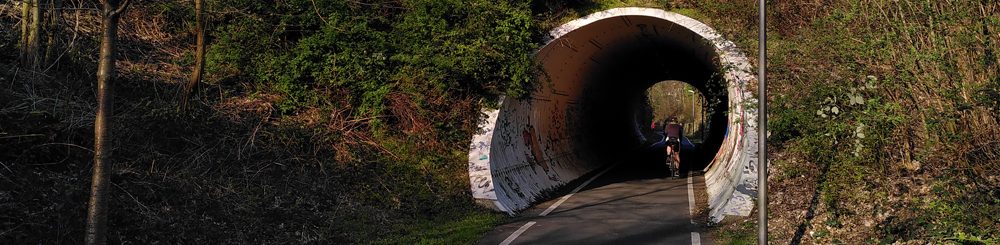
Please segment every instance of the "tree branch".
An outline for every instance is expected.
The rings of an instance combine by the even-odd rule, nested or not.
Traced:
[[[120,4],[115,10],[110,13],[110,15],[114,16],[122,13],[126,8],[129,4],[130,0],[125,0],[120,3]]]

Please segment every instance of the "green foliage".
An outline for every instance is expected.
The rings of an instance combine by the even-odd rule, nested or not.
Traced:
[[[967,234],[963,232],[956,232],[954,236],[944,240],[955,242],[953,243],[968,245],[980,245],[995,244],[1000,243],[1000,241],[995,238],[983,238],[983,237],[970,234]]]
[[[990,198],[991,193],[961,184],[959,177],[963,175],[960,170],[948,170],[946,175],[929,183],[932,194],[937,198],[925,198],[915,207],[920,211],[917,219],[929,221],[922,224],[931,236],[941,239],[954,241],[960,244],[993,244],[997,242],[995,237],[991,238],[988,236],[995,236],[995,220],[992,215],[1000,211],[1000,206],[995,205],[999,200],[994,197],[989,201],[991,205],[984,206],[977,203],[979,198]],[[986,235],[981,237],[973,234]]]
[[[994,78],[992,83],[985,84],[981,86],[981,88],[977,89],[973,99],[976,104],[980,106],[984,106],[988,108],[996,115],[1000,115],[1000,76]]]
[[[214,85],[203,90],[221,95],[196,104],[184,118],[176,114],[174,100],[162,87],[177,82],[157,80],[145,66],[137,65],[123,71],[117,99],[125,108],[115,116],[130,125],[116,130],[124,147],[115,150],[117,166],[112,202],[121,205],[108,218],[119,242],[216,243],[362,243],[384,238],[386,242],[470,244],[504,216],[475,207],[468,195],[466,146],[482,104],[495,104],[500,96],[526,96],[535,89],[536,66],[533,56],[541,36],[527,1],[400,0],[392,1],[289,0],[285,1],[221,0],[207,2],[208,44],[205,82]],[[71,116],[60,115],[57,120],[73,120],[67,130],[38,127],[39,120],[23,123],[0,119],[5,130],[11,128],[49,132],[58,135],[8,147],[0,153],[0,159],[16,159],[13,171],[59,177],[51,180],[28,174],[17,178],[12,187],[27,195],[8,195],[0,190],[0,203],[19,211],[14,217],[23,224],[12,233],[23,234],[14,239],[37,242],[45,231],[60,230],[59,238],[82,237],[82,212],[67,203],[85,203],[84,192],[69,187],[88,177],[75,163],[85,163],[89,153],[64,146],[86,145],[87,123],[74,111]],[[162,62],[179,68],[168,77],[180,77],[195,59],[180,46],[189,43],[193,27],[191,4],[172,0],[136,3],[127,19],[141,28],[122,28],[122,53],[148,55],[150,63]],[[41,91],[80,92],[68,101],[45,99],[61,105],[45,109],[86,107],[92,88],[32,83]],[[83,31],[76,50],[93,51],[96,44]],[[153,41],[136,38],[147,27],[164,35]],[[71,192],[56,194],[30,189],[36,186],[54,186]],[[22,157],[19,152],[39,152],[47,158]],[[87,56],[68,53],[69,58],[90,62]],[[151,52],[137,49],[167,43]],[[11,105],[28,105],[12,96]],[[87,85],[83,83],[58,81],[63,84]],[[0,17],[0,24],[15,23]],[[85,20],[94,16],[84,10]],[[13,114],[0,117],[26,118]]]
[[[380,24],[377,19],[365,19],[355,16],[342,16],[332,15],[327,18],[327,24],[315,34],[302,38],[290,52],[277,54],[267,58],[269,62],[264,69],[258,70],[256,76],[259,81],[270,84],[273,90],[285,96],[279,104],[280,111],[287,113],[304,106],[316,106],[320,100],[314,89],[325,88],[337,88],[346,89],[353,98],[349,99],[351,105],[358,107],[358,116],[378,116],[382,110],[382,100],[388,89],[389,69],[389,61],[385,53],[389,48],[385,33],[373,28]]]
[[[651,107],[653,116],[652,121],[663,122],[670,116],[676,117],[680,123],[694,125],[698,126],[685,128],[686,133],[692,133],[700,128],[702,123],[703,109],[707,109],[702,101],[704,98],[697,88],[687,83],[676,81],[665,81],[653,85],[647,89],[646,94]]]
[[[302,108],[332,105],[353,108],[353,116],[360,118],[375,118],[371,125],[378,129],[386,110],[385,102],[390,90],[416,95],[434,94],[448,97],[479,96],[494,100],[501,94],[523,96],[534,90],[535,66],[532,54],[537,45],[535,39],[536,27],[526,3],[475,1],[403,1],[394,5],[387,3],[344,3],[337,1],[294,1],[278,3],[232,0],[220,5],[236,9],[248,9],[255,18],[217,17],[226,21],[214,32],[218,39],[209,54],[209,70],[256,81],[260,91],[280,94],[282,98],[277,104],[281,113],[290,114]],[[289,13],[281,16],[266,15],[267,11]],[[330,98],[333,92],[346,98]]]
[[[756,244],[757,241],[756,224],[753,219],[747,218],[743,218],[735,223],[725,226],[723,230],[720,233],[720,239],[719,244],[742,245],[747,245]]]
[[[780,142],[788,142],[790,150],[800,153],[810,161],[822,165],[826,173],[819,187],[822,201],[837,215],[846,210],[839,208],[839,204],[858,198],[849,191],[868,184],[865,177],[874,169],[885,170],[881,159],[885,157],[884,149],[890,144],[891,133],[903,122],[905,117],[897,104],[886,102],[879,94],[880,80],[873,76],[867,76],[842,83],[855,85],[847,88],[841,86],[816,86],[809,96],[793,102],[780,95],[775,100],[776,109],[771,126],[773,140]]]
[[[772,140],[824,168],[819,187],[821,200],[835,216],[859,216],[851,212],[859,209],[843,205],[871,201],[845,191],[882,186],[896,182],[882,180],[881,176],[897,176],[901,171],[909,174],[940,177],[935,171],[943,168],[944,174],[963,181],[946,181],[935,185],[947,191],[930,198],[919,198],[911,209],[893,211],[897,213],[920,213],[919,217],[888,221],[890,229],[881,233],[892,241],[899,239],[941,239],[960,232],[989,235],[996,225],[985,217],[995,217],[997,210],[989,207],[988,195],[980,190],[963,190],[964,186],[990,185],[990,181],[983,182],[978,169],[991,169],[990,150],[979,149],[980,156],[952,160],[951,156],[964,154],[965,145],[978,145],[995,141],[990,130],[990,111],[996,111],[996,65],[979,58],[992,55],[996,45],[980,34],[993,30],[984,25],[991,18],[969,9],[978,9],[975,2],[959,2],[937,5],[930,2],[906,1],[890,2],[854,0],[836,1],[828,8],[821,8],[805,29],[789,28],[782,14],[797,12],[784,9],[809,5],[777,4],[774,30],[778,33],[769,47],[771,72],[777,79],[771,127]],[[745,44],[751,44],[755,33],[737,32]],[[910,162],[924,163],[924,169],[903,171]],[[734,30],[752,24],[743,18],[736,18]],[[913,196],[919,187],[907,187],[912,189],[902,196]],[[802,18],[799,12],[790,16]],[[966,170],[950,172],[952,168]]]
[[[217,80],[222,80],[236,78],[249,78],[254,72],[258,66],[263,66],[268,63],[264,58],[275,49],[279,47],[274,33],[266,31],[268,27],[261,20],[254,18],[240,18],[224,25],[221,25],[210,32],[213,37],[213,43],[209,47],[206,54],[206,73]]]
[[[503,214],[495,213],[463,213],[461,216],[457,215],[453,217],[438,217],[430,221],[418,224],[416,226],[415,232],[399,237],[384,237],[375,243],[384,244],[475,244],[482,234],[488,231],[505,218]]]

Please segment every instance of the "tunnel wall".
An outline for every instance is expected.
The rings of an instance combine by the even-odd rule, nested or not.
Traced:
[[[691,51],[688,58],[712,64],[726,86],[728,102],[728,126],[719,151],[705,170],[705,177],[712,219],[717,222],[727,215],[748,215],[753,204],[752,199],[756,186],[754,160],[756,156],[756,112],[749,106],[757,102],[747,88],[753,77],[747,60],[734,45],[705,24],[679,14],[648,8],[617,8],[596,13],[570,22],[552,30],[546,44],[535,54],[546,73],[542,78],[542,88],[526,99],[502,99],[498,109],[484,109],[486,119],[482,121],[470,147],[469,166],[472,196],[479,203],[511,214],[528,207],[557,188],[586,174],[612,163],[619,156],[599,155],[594,150],[602,147],[587,130],[586,110],[600,102],[589,102],[586,88],[597,86],[591,74],[605,66],[602,50],[636,39],[649,38],[650,34]],[[641,145],[628,145],[615,151],[624,154]],[[587,27],[588,31],[577,31]]]

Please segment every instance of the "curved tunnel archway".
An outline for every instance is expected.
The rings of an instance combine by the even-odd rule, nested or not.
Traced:
[[[486,110],[487,119],[481,123],[479,132],[473,139],[469,156],[469,166],[472,194],[479,203],[510,213],[526,208],[551,191],[590,172],[601,168],[657,140],[648,138],[648,103],[645,96],[646,89],[662,80],[679,80],[691,84],[707,97],[712,111],[708,144],[719,150],[705,169],[712,218],[717,221],[728,214],[747,215],[752,207],[749,197],[755,189],[753,160],[756,154],[755,111],[743,105],[756,102],[746,88],[752,79],[746,58],[730,43],[705,24],[678,14],[650,8],[619,8],[600,12],[570,22],[551,31],[548,42],[535,55],[543,67],[542,86],[527,99],[504,99],[498,109]]]

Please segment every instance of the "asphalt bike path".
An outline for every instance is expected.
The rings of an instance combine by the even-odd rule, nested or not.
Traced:
[[[508,223],[497,226],[480,240],[479,244],[711,244],[711,240],[701,236],[699,227],[692,217],[699,207],[706,205],[704,200],[696,200],[694,193],[704,192],[704,181],[701,175],[693,174],[679,178],[669,177],[667,169],[661,158],[646,156],[616,163],[583,177],[584,183],[573,183],[565,188],[575,188],[571,192],[542,203],[522,212]]]

